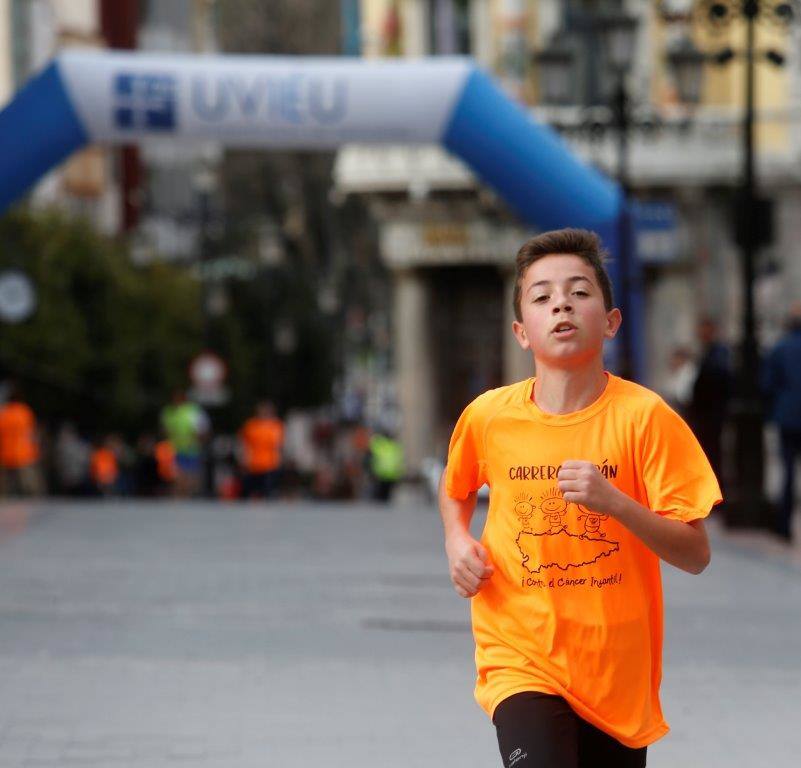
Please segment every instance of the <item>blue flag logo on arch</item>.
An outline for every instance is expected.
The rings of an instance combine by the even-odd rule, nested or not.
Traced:
[[[117,128],[125,130],[144,129],[160,131],[172,131],[176,128],[175,103],[176,86],[174,77],[167,75],[120,73],[113,79],[113,113],[114,123]]]

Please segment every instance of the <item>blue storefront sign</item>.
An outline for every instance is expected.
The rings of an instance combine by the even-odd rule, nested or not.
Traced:
[[[680,257],[678,214],[675,206],[672,202],[650,201],[634,201],[631,205],[635,231],[636,253],[641,264],[654,265],[672,263]]]

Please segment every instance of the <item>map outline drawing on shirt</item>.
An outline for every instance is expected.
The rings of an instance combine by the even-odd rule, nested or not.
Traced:
[[[569,568],[580,568],[594,564],[603,557],[607,557],[620,550],[619,542],[606,538],[606,532],[601,530],[601,522],[608,519],[608,515],[595,512],[574,503],[565,501],[559,489],[552,486],[541,496],[539,505],[534,503],[535,495],[525,490],[514,497],[514,511],[520,523],[521,529],[516,539],[517,547],[521,554],[523,568],[530,573],[539,574],[543,569],[556,568],[566,572]],[[565,519],[571,506],[580,512],[574,516],[576,522],[584,520],[582,534],[570,533]],[[542,512],[542,522],[548,526],[547,530],[533,530],[531,525],[535,510]],[[552,539],[556,546],[549,546]]]

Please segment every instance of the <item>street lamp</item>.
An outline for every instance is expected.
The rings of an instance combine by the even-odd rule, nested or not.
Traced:
[[[632,126],[630,99],[627,84],[627,74],[632,69],[638,25],[637,18],[623,14],[604,14],[595,18],[593,24],[601,39],[616,84],[610,104],[612,115],[611,125],[616,131],[618,142],[616,177],[622,192],[621,208],[618,218],[618,274],[620,290],[619,302],[625,316],[632,305],[633,271],[628,195],[630,190],[629,171],[629,137]],[[538,71],[542,100],[549,104],[566,104],[569,100],[575,65],[574,53],[570,50],[553,45],[533,55],[533,61]],[[634,378],[635,371],[633,325],[630,321],[621,327],[621,343],[618,364],[623,377]],[[591,127],[598,128],[598,123],[594,120]]]
[[[639,23],[636,18],[628,15],[616,13],[603,15],[598,19],[597,24],[601,37],[603,46],[612,67],[619,72],[624,72],[629,69],[632,64],[635,50],[636,36]]]
[[[679,44],[670,50],[667,57],[675,79],[680,100],[686,103],[694,105],[700,103],[703,78],[702,77],[703,68],[709,57],[697,48],[689,38],[683,38]]]
[[[533,55],[539,72],[542,101],[552,105],[562,105],[570,102],[574,72],[574,56],[572,51],[556,46],[551,46]]]
[[[200,159],[192,181],[198,204],[198,262],[201,287],[201,313],[204,349],[206,352],[211,349],[211,330],[209,276],[207,272],[209,257],[209,233],[211,217],[211,199],[217,187],[217,179],[209,152],[204,152]],[[203,493],[206,498],[215,498],[214,479],[213,425],[209,416],[209,429],[203,440]]]
[[[703,0],[695,5],[700,21],[713,31],[723,29],[739,18],[746,23],[746,43],[743,51],[735,51],[727,47],[710,54],[699,51],[689,42],[669,53],[668,59],[676,76],[676,82],[681,100],[695,104],[700,101],[703,69],[706,62],[724,65],[739,57],[745,62],[742,173],[734,204],[735,239],[741,249],[742,286],[744,307],[741,346],[732,411],[735,433],[736,470],[734,491],[727,495],[726,514],[727,524],[736,527],[770,527],[773,522],[773,509],[764,496],[764,473],[763,414],[759,382],[759,351],[755,328],[754,296],[755,258],[758,248],[769,240],[770,232],[770,202],[757,196],[754,163],[755,155],[754,146],[755,66],[759,58],[780,67],[784,61],[782,54],[773,50],[757,50],[755,46],[755,26],[761,22],[786,27],[798,17],[797,4],[775,0],[730,0],[724,3]]]
[[[211,214],[211,199],[217,187],[217,178],[208,160],[204,157],[200,161],[192,180],[197,199],[198,210],[197,249],[197,256],[201,285],[201,313],[203,333],[203,343],[206,349],[210,349],[211,343],[209,301],[210,295],[207,268],[209,257],[209,234]]]

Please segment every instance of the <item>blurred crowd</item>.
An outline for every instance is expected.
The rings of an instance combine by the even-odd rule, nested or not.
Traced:
[[[669,365],[669,375],[660,388],[664,398],[689,422],[721,483],[725,499],[727,486],[731,484],[733,472],[727,459],[732,453],[730,424],[736,392],[736,382],[729,348],[720,339],[717,324],[707,317],[698,324],[698,354],[685,347],[676,348],[672,353]],[[759,375],[767,419],[773,422],[779,434],[782,466],[782,492],[774,527],[776,534],[788,542],[792,537],[791,521],[795,502],[795,466],[801,453],[801,313],[801,302],[791,307],[786,319],[784,334],[762,359]]]
[[[115,433],[90,440],[67,420],[52,433],[37,425],[36,415],[13,384],[0,407],[0,496],[17,495],[191,497],[234,499],[262,498],[373,499],[387,501],[405,473],[402,446],[389,430],[368,428],[360,419],[336,414],[332,409],[288,412],[282,419],[272,402],[260,402],[236,434],[214,434],[207,412],[180,391],[162,409],[159,422],[132,442]],[[697,353],[683,346],[672,351],[668,374],[660,388],[665,398],[690,424],[720,480],[725,495],[731,480],[731,432],[728,428],[737,387],[731,353],[713,320],[704,318],[699,324]],[[791,521],[795,498],[795,467],[801,450],[801,302],[790,309],[783,338],[762,358],[760,376],[767,416],[774,422],[780,438],[783,486],[775,527],[778,536],[791,540]],[[439,464],[431,482],[436,484],[441,468]]]
[[[400,444],[387,429],[370,429],[359,421],[335,416],[328,410],[294,411],[281,418],[272,402],[261,401],[236,434],[214,434],[208,413],[179,390],[161,411],[159,423],[132,442],[115,433],[89,439],[67,420],[52,433],[37,424],[36,415],[18,388],[12,384],[0,409],[0,496],[25,496],[122,497],[126,496],[237,499],[313,498],[318,499],[374,499],[388,502],[394,487],[404,476],[403,452]]]

